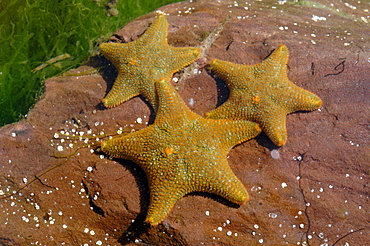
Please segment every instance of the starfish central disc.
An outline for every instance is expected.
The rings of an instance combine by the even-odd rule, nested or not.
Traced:
[[[143,169],[149,182],[150,194],[150,201],[146,221],[152,225],[157,225],[165,218],[176,201],[188,193],[195,191],[208,192],[219,195],[237,204],[244,204],[248,199],[248,194],[243,185],[234,174],[229,166],[226,158],[227,154],[232,147],[259,134],[261,130],[258,124],[241,120],[221,120],[207,119],[193,112],[189,109],[173,87],[164,79],[156,83],[158,93],[159,103],[156,118],[153,124],[139,131],[105,141],[101,145],[101,150],[112,157],[122,158],[134,161]]]
[[[167,32],[168,24],[164,14],[159,14],[155,20],[142,36],[136,40],[129,43],[102,43],[99,47],[104,56],[108,58],[118,70],[118,75],[111,90],[108,94],[102,101],[106,107],[114,107],[138,95],[142,95],[156,110],[157,106],[157,95],[155,92],[155,82],[164,79],[168,81],[172,78],[173,73],[188,65],[196,60],[200,53],[200,48],[175,47],[169,46],[167,42]]]

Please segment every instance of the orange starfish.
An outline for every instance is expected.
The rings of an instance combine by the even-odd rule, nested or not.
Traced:
[[[258,123],[268,136],[277,146],[281,146],[285,144],[287,139],[286,124],[286,115],[293,112],[301,110],[314,110],[319,108],[322,104],[321,99],[314,94],[295,85],[288,79],[287,74],[288,48],[284,45],[279,45],[277,49],[266,59],[260,63],[255,65],[241,65],[215,59],[210,62],[210,68],[217,75],[226,82],[230,90],[230,95],[228,99],[224,104],[207,114],[207,118],[220,119],[236,119],[249,120]]]
[[[200,48],[181,48],[169,46],[167,42],[167,32],[168,24],[164,14],[159,14],[155,20],[142,36],[136,40],[127,44],[117,43],[104,43],[99,46],[102,53],[114,64],[118,71],[118,75],[112,89],[102,101],[106,107],[114,107],[140,94],[142,95],[150,102],[155,110],[157,107],[157,96],[155,92],[155,82],[163,78],[169,82],[173,73],[188,65],[197,59],[200,53]]]
[[[149,182],[150,194],[150,201],[146,221],[152,225],[157,225],[165,218],[177,200],[189,193],[194,191],[209,192],[219,195],[237,204],[244,204],[248,199],[248,194],[242,183],[236,177],[229,166],[226,158],[227,154],[232,147],[257,135],[262,131],[257,124],[248,121],[220,120],[207,119],[191,111],[186,105],[174,88],[165,79],[156,83],[159,100],[159,105],[154,123],[146,128],[136,132],[114,138],[101,143],[101,151],[113,157],[131,160],[138,164],[145,172]]]

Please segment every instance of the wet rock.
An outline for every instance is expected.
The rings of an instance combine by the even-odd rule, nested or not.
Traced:
[[[169,43],[174,46],[201,46],[204,54],[195,64],[176,74],[173,83],[191,109],[202,115],[226,100],[228,93],[224,83],[207,72],[205,64],[212,58],[247,64],[259,63],[281,43],[288,46],[290,53],[288,78],[296,84],[319,95],[323,101],[323,108],[313,112],[298,112],[287,116],[288,143],[279,149],[263,134],[230,150],[228,159],[230,166],[246,187],[250,195],[250,201],[238,207],[217,196],[203,193],[190,194],[179,200],[163,223],[156,227],[148,227],[142,224],[148,204],[149,192],[145,175],[134,163],[118,159],[112,160],[91,151],[92,147],[83,148],[67,159],[58,156],[70,154],[80,146],[99,141],[87,136],[137,130],[145,127],[155,117],[148,106],[139,96],[113,109],[105,109],[100,102],[112,86],[116,73],[114,66],[102,67],[108,63],[103,57],[94,58],[88,66],[82,66],[45,82],[46,90],[43,97],[29,113],[25,120],[0,128],[0,193],[7,193],[22,187],[26,182],[35,181],[19,192],[0,199],[0,245],[48,245],[52,244],[83,245],[261,245],[366,245],[369,241],[369,134],[370,96],[369,87],[370,31],[368,27],[370,6],[366,2],[352,1],[341,2],[317,0],[292,2],[282,1],[187,1],[165,6],[160,9],[169,14]],[[150,13],[130,23],[115,33],[111,40],[128,42],[137,38],[153,20],[155,13]],[[98,73],[84,73],[93,67],[100,68]],[[80,139],[66,135],[83,135]]]

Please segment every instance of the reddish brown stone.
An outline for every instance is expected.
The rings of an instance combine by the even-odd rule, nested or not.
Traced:
[[[7,245],[100,245],[138,245],[261,245],[366,245],[370,242],[369,221],[369,152],[370,80],[368,76],[370,53],[369,5],[363,1],[348,1],[344,2],[317,0],[314,6],[311,1],[279,5],[277,1],[267,1],[240,1],[236,7],[235,1],[188,1],[165,6],[160,9],[169,14],[169,43],[174,46],[203,46],[205,50],[204,56],[188,69],[175,75],[180,80],[175,84],[183,98],[196,113],[204,114],[226,99],[227,93],[222,82],[206,72],[205,64],[212,58],[247,64],[257,64],[281,43],[288,46],[290,53],[288,78],[296,84],[319,95],[324,102],[320,111],[295,113],[287,116],[288,143],[279,149],[279,159],[271,158],[272,150],[277,149],[264,134],[233,149],[229,154],[230,166],[246,187],[250,194],[250,200],[239,208],[219,197],[208,194],[191,194],[179,200],[163,223],[155,227],[147,227],[142,224],[148,204],[149,192],[144,174],[135,164],[124,160],[110,160],[90,152],[90,148],[84,148],[68,159],[52,156],[58,153],[69,154],[68,141],[63,143],[53,137],[56,132],[73,130],[111,133],[121,126],[123,130],[140,129],[154,116],[139,96],[113,109],[104,109],[100,102],[114,82],[115,71],[112,66],[102,69],[99,74],[75,76],[62,75],[45,81],[46,90],[42,98],[22,121],[0,128],[0,188],[2,192],[12,191],[46,170],[59,165],[16,194],[0,199],[0,245]],[[130,23],[117,32],[114,39],[128,42],[138,37],[152,21],[155,14],[151,13]],[[70,73],[80,73],[102,65],[103,57],[97,57],[90,65],[74,69]],[[222,31],[213,43],[210,38],[220,22],[224,23]],[[63,146],[63,152],[57,151],[57,144]],[[143,123],[135,123],[138,117],[143,118]],[[73,149],[85,143],[74,143]],[[193,74],[196,67],[201,74]]]

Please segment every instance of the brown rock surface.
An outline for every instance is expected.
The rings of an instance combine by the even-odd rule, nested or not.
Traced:
[[[14,190],[49,168],[59,165],[16,194],[0,199],[0,245],[168,245],[366,245],[370,244],[369,187],[370,79],[368,74],[370,66],[369,2],[349,0],[345,2],[331,0],[299,1],[295,5],[285,1],[188,1],[165,6],[160,9],[169,14],[169,43],[174,46],[203,46],[206,54],[195,64],[175,76],[179,79],[175,84],[183,98],[196,113],[203,114],[224,101],[227,93],[223,83],[206,72],[203,64],[210,59],[217,58],[238,63],[253,64],[260,62],[281,43],[288,46],[290,53],[288,78],[296,84],[319,95],[323,101],[323,107],[319,111],[295,113],[287,116],[288,143],[277,149],[264,134],[233,149],[229,154],[230,166],[246,187],[250,194],[250,201],[237,208],[221,198],[207,194],[191,194],[179,200],[169,215],[161,225],[149,228],[142,225],[148,203],[148,189],[144,173],[134,164],[123,160],[109,160],[84,148],[69,159],[53,157],[55,153],[67,154],[84,143],[80,141],[69,147],[70,140],[53,139],[54,134],[63,130],[72,134],[74,129],[87,135],[114,132],[120,127],[124,130],[144,128],[152,113],[140,97],[135,98],[112,109],[104,109],[100,103],[114,81],[116,71],[112,66],[102,69],[100,74],[59,76],[45,81],[46,90],[43,97],[29,113],[26,119],[0,129],[0,193]],[[153,20],[155,14],[151,13],[130,23],[118,31],[112,39],[130,41],[137,38]],[[80,73],[101,65],[104,60],[101,56],[89,64],[69,72]],[[212,40],[216,30],[221,30],[216,40]],[[279,158],[272,158],[270,153],[277,154],[278,150]],[[57,151],[62,145],[63,151]]]

